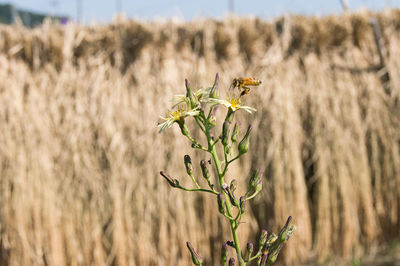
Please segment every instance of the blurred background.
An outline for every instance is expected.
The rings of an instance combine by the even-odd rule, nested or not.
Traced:
[[[225,219],[218,214],[216,197],[173,190],[158,174],[163,169],[188,187],[191,183],[185,176],[183,158],[186,153],[192,156],[196,174],[200,175],[198,163],[206,155],[192,150],[176,126],[158,135],[157,123],[170,107],[171,96],[184,92],[184,79],[188,78],[193,90],[211,86],[218,71],[220,91],[224,94],[235,76],[248,76],[263,80],[262,86],[255,88],[242,101],[258,110],[255,114],[239,113],[242,135],[250,122],[253,126],[250,151],[228,172],[228,180],[237,179],[240,186],[245,187],[252,170],[259,167],[265,172],[263,192],[249,206],[239,233],[243,247],[248,240],[256,243],[262,228],[276,233],[290,214],[297,229],[280,256],[277,265],[400,265],[400,61],[400,1],[245,1],[92,1],[18,1],[0,1],[0,195],[0,265],[190,265],[190,257],[185,244],[189,239],[208,265],[218,265],[222,243],[231,238]],[[200,133],[193,129],[194,137]]]

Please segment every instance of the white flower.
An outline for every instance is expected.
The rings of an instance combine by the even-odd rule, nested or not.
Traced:
[[[160,116],[161,120],[162,119],[166,121],[158,124],[159,132],[160,133],[165,129],[171,127],[175,122],[182,123],[184,122],[184,118],[190,116],[195,116],[199,115],[200,111],[196,108],[191,110],[186,110],[182,108],[178,108],[177,110],[171,111],[168,112],[167,117],[164,117]]]
[[[209,97],[208,102],[215,105],[220,104],[221,104],[230,109],[234,112],[240,109],[244,109],[246,111],[250,113],[257,111],[256,109],[249,106],[247,106],[241,105],[241,100],[239,96],[239,98],[233,97],[228,97],[227,100],[220,99],[216,98],[210,98]]]

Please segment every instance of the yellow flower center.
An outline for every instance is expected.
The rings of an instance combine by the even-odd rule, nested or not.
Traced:
[[[240,107],[241,103],[241,99],[240,98],[232,97],[233,98],[228,98],[228,102],[230,103],[232,109],[235,110],[239,107]]]
[[[180,120],[181,116],[183,112],[183,110],[182,109],[178,109],[178,110],[173,111],[170,113],[170,117],[177,121]]]

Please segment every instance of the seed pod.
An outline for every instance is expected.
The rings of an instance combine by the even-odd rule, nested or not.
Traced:
[[[200,163],[201,168],[203,177],[207,180],[211,179],[210,178],[210,174],[208,170],[206,164],[208,163],[204,160],[201,160]]]
[[[230,122],[226,121],[223,124],[222,135],[221,137],[222,143],[225,147],[226,146],[228,145],[229,135]]]
[[[225,214],[225,197],[223,193],[219,193],[217,197],[218,205],[219,212],[222,214]]]
[[[238,146],[239,155],[241,155],[247,152],[249,147],[250,134],[252,127],[251,125],[250,125],[245,135],[241,141]]]
[[[184,158],[184,162],[186,169],[187,174],[190,176],[192,176],[193,172],[193,166],[191,161],[191,157],[189,155],[185,155]]]
[[[186,243],[189,250],[191,254],[193,263],[196,265],[201,265],[203,261],[202,262],[202,258],[199,255],[193,248],[190,242],[188,240]]]

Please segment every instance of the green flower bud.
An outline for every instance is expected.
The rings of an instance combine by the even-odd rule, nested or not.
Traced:
[[[214,127],[216,123],[217,119],[216,117],[216,113],[218,109],[218,106],[214,106],[216,107],[211,107],[213,108],[211,114],[209,121],[210,128]]]
[[[218,205],[219,212],[222,214],[225,214],[225,197],[223,193],[219,193],[217,197]]]
[[[255,192],[260,192],[262,189],[262,173],[258,178],[257,182],[256,180],[255,188]]]
[[[257,181],[261,178],[259,177],[262,176],[262,173],[260,168],[257,168],[252,174],[249,180],[249,191],[253,189],[255,189]]]
[[[226,265],[228,252],[228,245],[229,244],[225,243],[222,245],[221,254],[221,265],[224,266]]]
[[[230,266],[235,266],[236,264],[235,259],[234,258],[230,258],[228,264]]]
[[[254,246],[252,242],[248,242],[246,248],[247,252],[245,260],[248,261],[250,258],[253,252],[254,248]]]
[[[284,226],[281,230],[279,234],[279,240],[282,242],[286,241],[290,236],[293,232],[294,231],[295,227],[294,228],[292,227],[289,229],[289,227],[289,225],[292,219],[292,216],[289,216]],[[291,231],[289,236],[287,238],[287,233],[289,230],[290,230],[290,232]],[[293,229],[293,230],[291,230],[290,229]]]
[[[161,171],[160,174],[161,175],[165,178],[168,183],[173,187],[178,187],[179,185],[179,181],[170,177],[168,174],[163,171]]]
[[[202,258],[199,255],[193,248],[190,242],[188,242],[190,241],[186,242],[188,248],[191,254],[193,263],[196,265],[201,265],[203,261],[202,262]]]
[[[195,96],[193,92],[191,90],[189,85],[189,81],[186,79],[185,78],[186,93],[186,97],[189,98],[191,107],[192,109],[196,107],[198,103],[198,101]]]
[[[262,230],[259,241],[259,246],[262,247],[263,247],[267,240],[268,232],[266,230]]]
[[[264,251],[268,250],[271,246],[273,246],[275,242],[278,238],[278,236],[274,233],[272,233],[272,234],[268,236],[267,240],[263,248]]]
[[[217,72],[214,83],[210,92],[209,97],[214,98],[218,98],[218,86],[219,76]]]
[[[186,169],[187,174],[190,176],[192,176],[193,172],[193,167],[190,156],[189,155],[185,155],[184,158],[184,162]]]
[[[239,127],[238,123],[239,122],[235,123],[232,134],[231,139],[232,143],[238,142],[237,141],[237,137],[239,133]]]
[[[228,194],[231,204],[237,207],[239,206],[239,201],[235,198],[234,194],[230,189],[227,184],[224,183],[222,186],[223,190]]]
[[[246,196],[242,196],[241,198],[240,196],[240,209],[242,213],[244,213],[246,209],[247,196],[246,198]]]
[[[204,160],[201,160],[200,163],[201,168],[203,176],[207,181],[210,179],[210,174],[208,170],[206,164],[208,163]]]
[[[222,143],[225,147],[226,146],[228,145],[229,135],[230,122],[226,121],[223,124],[222,135],[221,137]]]
[[[250,134],[252,127],[251,125],[250,125],[245,135],[241,141],[238,146],[239,155],[241,155],[247,152],[249,147]]]
[[[237,181],[234,179],[233,179],[230,184],[230,189],[232,192],[236,192],[235,191],[237,187]]]

